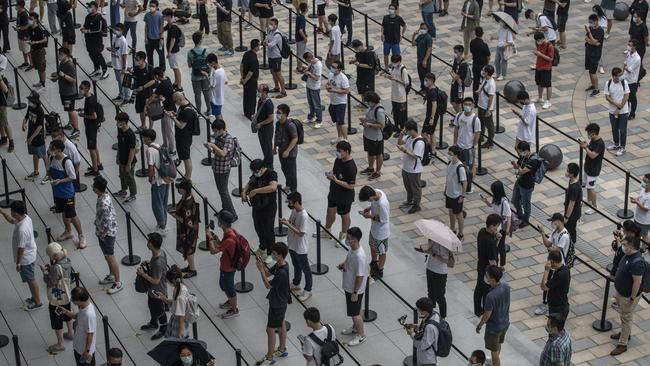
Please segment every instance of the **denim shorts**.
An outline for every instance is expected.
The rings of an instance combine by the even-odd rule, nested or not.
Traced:
[[[211,112],[213,116],[216,116],[221,115],[222,105],[216,105],[212,103],[211,104]]]
[[[27,283],[35,280],[35,274],[34,267],[35,269],[35,264],[33,261],[33,263],[26,265],[21,265],[20,268],[20,275],[22,282]]]
[[[103,238],[98,237],[98,239],[99,245],[104,256],[112,256],[114,255],[114,251],[115,237],[113,236],[107,236]]]
[[[383,54],[385,55],[389,55],[387,54],[392,53],[392,55],[401,55],[400,47],[400,43],[392,43],[384,42],[383,47]]]
[[[226,294],[228,298],[232,298],[236,296],[236,292],[234,284],[235,272],[228,272],[220,271],[220,275],[219,284],[221,290]]]
[[[28,151],[29,155],[33,155],[39,157],[37,158],[42,158],[46,156],[46,150],[45,145],[38,146],[28,145]]]

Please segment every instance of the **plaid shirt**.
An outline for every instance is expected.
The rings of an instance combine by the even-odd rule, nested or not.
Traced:
[[[216,138],[214,143],[221,149],[226,152],[225,156],[221,157],[216,154],[213,155],[212,160],[212,168],[214,172],[218,174],[222,174],[230,172],[231,166],[231,160],[232,160],[235,147],[234,138],[230,134],[226,132],[224,136]]]
[[[539,366],[554,366],[558,363],[562,363],[567,366],[571,365],[571,360],[572,350],[571,339],[568,333],[564,329],[558,336],[549,336],[540,358]]]
[[[98,197],[96,205],[96,216],[95,221],[96,235],[101,238],[104,238],[108,236],[115,237],[117,232],[116,213],[110,195],[107,193]]]

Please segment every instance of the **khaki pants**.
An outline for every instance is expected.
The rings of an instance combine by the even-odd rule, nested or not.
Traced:
[[[469,47],[470,41],[474,34],[474,29],[466,28],[464,29],[463,30],[463,39],[464,51],[464,55],[468,55],[469,53]]]
[[[633,318],[633,313],[636,306],[640,299],[640,296],[637,296],[634,301],[631,301],[629,297],[624,297],[616,293],[616,300],[619,305],[619,313],[621,321],[621,330],[620,337],[618,341],[618,345],[627,346],[628,340],[631,334],[631,326]]]
[[[224,21],[218,23],[217,28],[218,34],[217,32],[218,39],[222,46],[229,50],[233,50],[233,42],[231,28],[231,22],[222,22]]]

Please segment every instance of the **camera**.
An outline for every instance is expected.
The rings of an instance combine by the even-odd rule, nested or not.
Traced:
[[[214,230],[215,228],[215,224],[214,220],[210,220],[208,226],[208,227],[210,230]]]
[[[405,326],[406,322],[406,320],[408,316],[406,314],[401,316],[397,319],[397,320],[400,325]]]

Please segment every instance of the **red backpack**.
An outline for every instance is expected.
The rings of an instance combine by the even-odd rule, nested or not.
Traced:
[[[236,270],[241,270],[246,267],[250,260],[251,254],[251,249],[249,243],[246,238],[233,229],[232,229],[235,233],[236,236],[235,241],[235,247],[233,255],[231,259],[233,266]]]

